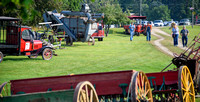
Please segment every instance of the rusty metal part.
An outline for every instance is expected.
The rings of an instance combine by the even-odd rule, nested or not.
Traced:
[[[99,102],[99,100],[96,92],[92,84],[88,81],[85,81],[81,82],[76,86],[73,98],[73,102]]]

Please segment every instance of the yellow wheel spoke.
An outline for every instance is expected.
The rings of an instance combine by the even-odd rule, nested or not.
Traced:
[[[184,100],[187,94],[186,92],[183,96],[183,98]]]
[[[189,93],[191,96],[195,96],[193,93],[189,92]]]
[[[183,91],[188,91],[184,88],[182,88]]]
[[[187,87],[185,82],[182,78],[181,80],[184,88],[186,88]]]

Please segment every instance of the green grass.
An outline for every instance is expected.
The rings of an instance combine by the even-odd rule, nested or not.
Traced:
[[[134,36],[134,41],[130,42],[129,39],[129,35],[122,35],[123,29],[113,29],[116,31],[105,38],[103,42],[96,41],[95,46],[90,46],[86,43],[78,42],[74,43],[74,46],[68,47],[65,49],[61,49],[54,51],[59,55],[53,57],[50,61],[46,61],[42,60],[41,56],[35,59],[30,59],[25,56],[8,56],[4,57],[4,61],[0,65],[0,83],[11,80],[38,77],[54,76],[71,74],[72,73],[77,74],[84,73],[105,72],[110,71],[127,70],[131,70],[133,69],[139,71],[150,72],[154,72],[159,71],[165,67],[170,62],[171,58],[158,50],[150,43],[145,41],[145,36],[139,36],[141,37]]]

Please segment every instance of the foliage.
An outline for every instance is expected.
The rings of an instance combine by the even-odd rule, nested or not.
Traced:
[[[158,6],[151,9],[153,10],[150,10],[147,16],[148,18],[148,20],[154,20],[159,19],[168,21],[166,20],[170,20],[170,11],[167,6],[163,5],[160,5],[162,6]]]
[[[31,8],[28,7],[34,2],[31,0],[1,0],[0,3],[0,16],[8,16],[17,17],[25,19],[29,18],[28,17],[29,12],[27,11],[30,11],[32,13],[35,11]]]

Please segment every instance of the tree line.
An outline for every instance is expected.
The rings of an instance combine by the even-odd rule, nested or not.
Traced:
[[[92,14],[93,13],[104,13],[104,23],[108,25],[115,24],[129,24],[130,20],[126,17],[130,15],[130,12],[139,15],[140,7],[141,9],[141,15],[146,16],[147,16],[147,20],[154,20],[158,19],[165,20],[179,20],[183,18],[191,18],[192,12],[195,14],[195,16],[200,14],[200,0],[2,0],[0,2],[0,16],[8,16],[20,18],[23,20],[23,24],[28,25],[34,26],[40,22],[43,22],[43,19],[42,14],[46,11],[51,11],[55,9],[59,12],[63,10],[79,11],[81,8],[81,4],[86,3],[88,3],[91,9]],[[190,9],[192,6],[192,2],[194,1],[194,10],[192,11]]]

